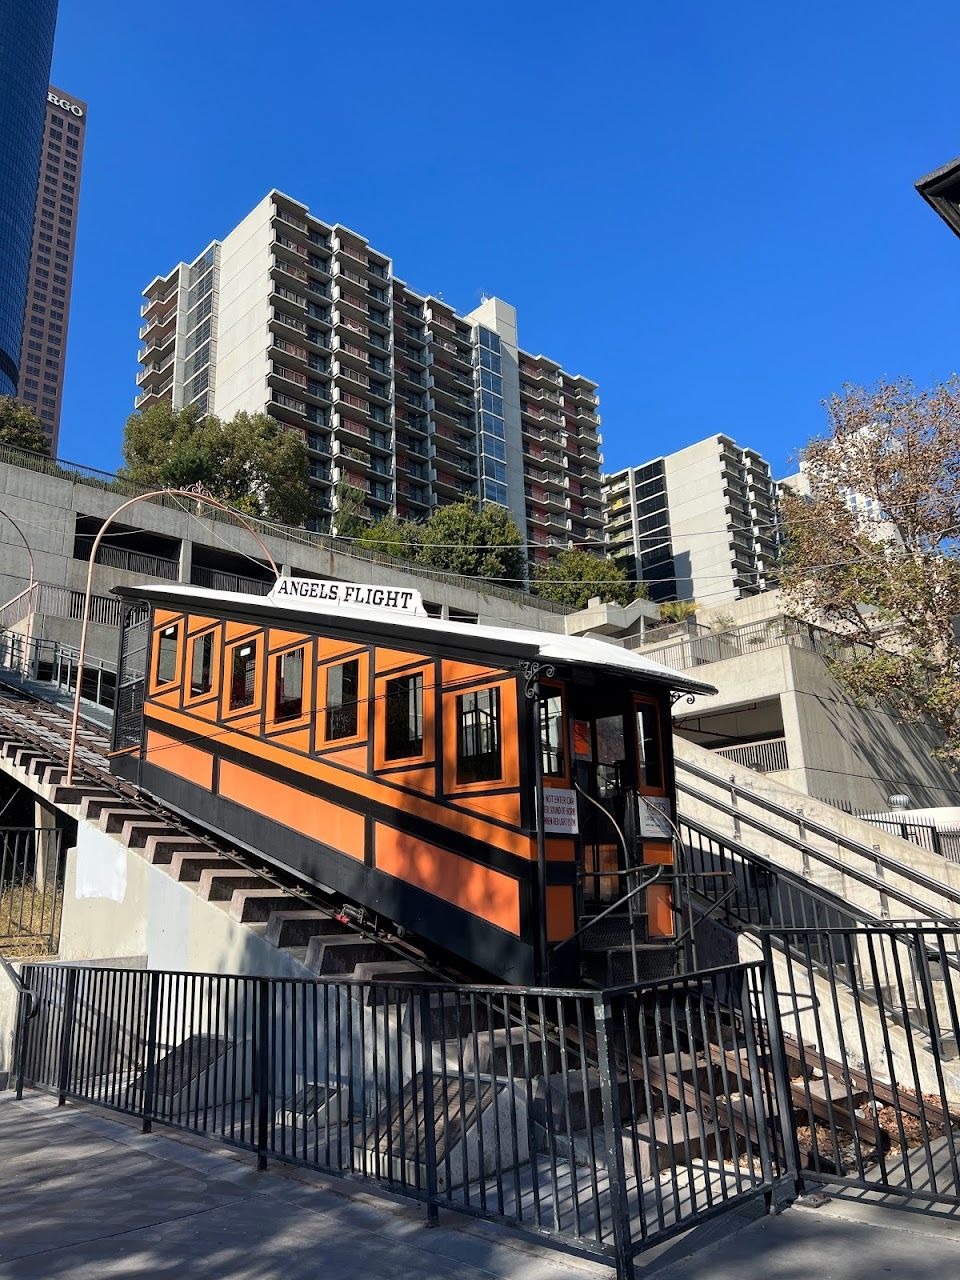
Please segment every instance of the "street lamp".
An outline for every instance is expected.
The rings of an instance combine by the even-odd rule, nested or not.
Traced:
[[[269,549],[250,523],[239,513],[195,486],[191,489],[167,488],[148,492],[129,499],[110,514],[95,537],[90,553],[82,617],[82,626],[77,665],[76,683],[70,736],[68,762],[65,785],[70,786],[73,782],[77,737],[79,722],[82,681],[86,651],[93,572],[99,546],[108,528],[117,516],[139,502],[164,497],[181,497],[198,503],[202,502],[228,514],[245,528],[257,542],[269,561],[275,575],[280,577],[280,571]]]

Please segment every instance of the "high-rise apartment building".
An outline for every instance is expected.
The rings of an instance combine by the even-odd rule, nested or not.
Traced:
[[[651,600],[691,600],[710,605],[751,595],[775,585],[779,532],[777,489],[767,462],[754,450],[740,448],[730,437],[718,434],[674,453],[604,477],[603,491],[607,550],[632,578],[646,582]]]
[[[88,105],[51,85],[46,94],[46,113],[34,223],[20,361],[19,398],[37,414],[50,443],[50,451],[55,454],[60,421],[80,183]]]
[[[569,544],[603,549],[597,384],[519,348],[515,308],[493,297],[465,316],[435,296],[418,294],[394,274],[392,259],[346,227],[324,223],[293,199],[273,190],[225,239],[211,243],[195,260],[154,279],[143,293],[138,409],[166,400],[229,419],[238,412],[265,412],[305,436],[322,529],[333,527],[345,492],[360,490],[359,514],[365,519],[426,517],[434,507],[473,496],[508,507],[538,560]]]
[[[44,121],[44,97],[49,78],[57,13],[57,0],[0,0],[0,120],[4,121],[0,136],[0,263],[2,267],[2,288],[0,292],[0,394],[16,395],[20,373],[19,364]]]

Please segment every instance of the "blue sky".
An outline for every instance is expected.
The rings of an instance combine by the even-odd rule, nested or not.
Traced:
[[[960,153],[960,112],[956,90],[960,12],[955,3],[814,2],[800,5],[622,2],[385,3],[380,0],[280,0],[272,6],[241,0],[169,0],[160,8],[112,0],[61,0],[53,81],[90,103],[60,453],[93,465],[113,467],[135,391],[139,293],[150,279],[227,231],[274,185],[326,220],[345,222],[392,256],[401,278],[468,311],[485,291],[517,305],[522,345],[600,381],[607,468],[640,462],[721,430],[768,455],[778,474],[823,422],[820,400],[843,383],[906,373],[922,385],[960,368],[960,244],[913,190],[914,179]]]

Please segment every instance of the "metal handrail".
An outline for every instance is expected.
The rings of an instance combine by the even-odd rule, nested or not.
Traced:
[[[24,984],[14,968],[4,956],[0,953],[0,969],[11,982],[20,997],[24,997],[28,1000],[29,1008],[25,1018],[29,1019],[35,1016],[39,1011],[39,1000],[36,992]]]
[[[798,825],[842,848],[905,878],[949,901],[960,905],[960,891],[904,864],[893,856],[885,854],[877,847],[867,845],[773,800],[758,795],[738,785],[735,780],[719,778],[716,774],[677,756],[675,767],[713,785],[730,789],[736,796],[766,812]],[[808,853],[822,861],[830,858],[826,853],[785,832],[772,832],[756,819],[716,798],[706,796],[677,779],[677,789],[726,814],[775,836],[799,851]],[[836,862],[836,868],[847,874],[854,874],[848,863]],[[886,893],[892,892],[886,882],[882,882]]]

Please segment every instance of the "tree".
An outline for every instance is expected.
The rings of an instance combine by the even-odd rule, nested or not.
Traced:
[[[314,505],[308,480],[308,454],[300,432],[287,430],[267,415],[240,413],[226,423],[211,415],[204,417],[193,405],[178,410],[164,402],[128,418],[123,447],[125,464],[122,473],[131,480],[149,487],[186,487],[201,482],[213,496],[245,513],[299,526],[313,513]]]
[[[954,628],[960,609],[960,386],[957,378],[920,392],[904,379],[866,388],[848,386],[825,402],[830,434],[809,443],[803,457],[810,495],[785,493],[783,500],[786,540],[782,579],[789,608],[805,620],[827,626],[854,642],[833,668],[856,698],[889,700],[905,719],[931,719],[944,731],[945,743],[938,753],[960,765],[960,653]]]
[[[508,509],[495,504],[482,504],[469,500],[438,508],[421,528],[421,548],[417,561],[432,568],[465,576],[504,582],[508,586],[519,587],[526,578],[526,559],[521,535]]]
[[[577,609],[586,607],[590,599],[598,597],[605,602],[625,605],[643,594],[642,585],[630,581],[623,570],[611,559],[594,555],[582,549],[567,549],[537,568],[534,577],[534,590],[540,596]]]
[[[40,420],[31,409],[10,396],[0,396],[0,444],[34,452],[49,454],[50,442],[42,427]]]
[[[335,528],[336,536],[351,540],[360,540],[369,527],[359,514],[359,510],[364,503],[365,495],[363,491],[342,477],[336,486],[336,501]]]
[[[414,522],[388,516],[373,524],[365,527],[358,537],[357,545],[367,550],[374,551],[400,559],[413,561],[419,556],[422,526]]]
[[[684,621],[696,615],[698,607],[696,601],[668,601],[660,604],[660,615],[663,622],[675,622]]]

